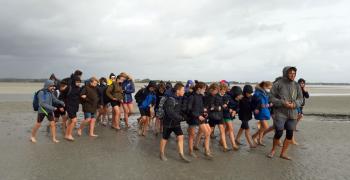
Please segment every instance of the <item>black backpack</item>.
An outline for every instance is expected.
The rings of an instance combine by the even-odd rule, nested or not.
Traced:
[[[134,95],[137,104],[141,104],[146,98],[147,97],[146,90],[147,89],[143,88],[139,90],[135,95],[135,97]]]

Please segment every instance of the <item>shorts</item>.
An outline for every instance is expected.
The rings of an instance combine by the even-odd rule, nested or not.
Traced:
[[[110,103],[112,107],[119,106],[120,108],[121,102],[119,101],[111,101]]]
[[[222,120],[226,123],[233,121],[233,119],[231,118],[225,118]]]
[[[77,112],[73,111],[67,111],[67,112],[69,119],[77,118]]]
[[[141,116],[146,116],[150,117],[151,115],[150,108],[146,108],[148,109],[139,109]]]
[[[163,127],[163,139],[168,140],[172,132],[174,132],[176,136],[184,135],[183,134],[183,132],[180,126],[171,128],[165,127]]]
[[[297,120],[289,119],[276,119],[275,118],[274,123],[275,130],[295,130],[296,126],[296,124]]]
[[[210,127],[216,127],[214,126],[222,124],[225,122],[222,120],[215,120],[209,119],[209,123]]]
[[[192,118],[188,120],[187,123],[190,127],[200,126],[199,125],[199,120],[194,118]]]
[[[133,101],[127,101],[129,102],[124,102],[121,104],[128,105],[129,104],[133,104]]]
[[[249,120],[241,120],[242,124],[241,125],[241,129],[250,129],[249,124]]]
[[[54,121],[54,118],[53,113],[48,113],[47,117],[45,113],[38,113],[37,120],[38,123],[41,123],[44,119],[46,116],[49,122]]]
[[[62,113],[59,109],[59,108],[55,111],[54,112],[54,116],[55,118],[59,118],[61,116],[65,116],[66,115],[66,111],[65,107],[63,112]]]
[[[84,112],[84,117],[85,119],[92,118],[96,118],[96,113],[86,112]]]

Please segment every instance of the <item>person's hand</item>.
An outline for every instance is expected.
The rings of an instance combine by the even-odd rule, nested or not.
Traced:
[[[236,111],[233,110],[231,114],[233,116],[237,115],[236,114]]]
[[[269,107],[273,107],[273,103],[271,103],[270,102]]]
[[[88,96],[85,95],[80,96],[84,99]]]
[[[285,106],[283,107],[290,108],[290,106],[291,102],[285,101],[283,105]]]
[[[203,116],[199,116],[199,120],[202,121],[206,120],[205,119]]]
[[[227,108],[227,104],[225,104],[224,103],[223,108]]]
[[[256,114],[259,114],[260,111],[257,109],[253,112]]]
[[[117,101],[117,99],[115,98],[111,99],[114,101]]]
[[[54,107],[54,111],[58,110],[56,109],[58,108]]]

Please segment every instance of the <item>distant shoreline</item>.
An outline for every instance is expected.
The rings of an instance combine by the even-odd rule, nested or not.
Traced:
[[[27,83],[40,83],[46,80],[47,79],[25,79],[7,78],[2,78],[1,80],[0,78],[0,82],[9,83],[16,82],[16,83],[20,82]],[[350,85],[350,83],[335,83],[317,82],[308,82],[307,85]],[[233,84],[256,84],[259,82],[241,82],[231,81],[228,83]],[[135,83],[147,83],[151,80],[149,79],[145,79],[139,80],[141,79],[137,79],[136,78]],[[161,81],[167,81],[169,80],[154,80],[158,82]],[[170,81],[170,82],[174,83],[178,81]],[[210,83],[209,81],[208,83]]]

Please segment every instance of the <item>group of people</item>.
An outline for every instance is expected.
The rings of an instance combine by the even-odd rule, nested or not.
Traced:
[[[201,141],[203,138],[204,158],[213,159],[209,140],[214,136],[216,126],[220,133],[220,145],[224,153],[233,150],[238,150],[242,144],[240,139],[243,133],[250,148],[255,148],[259,145],[264,146],[264,136],[274,130],[273,147],[267,156],[270,158],[274,157],[277,147],[282,146],[280,157],[288,160],[292,159],[286,155],[290,144],[297,144],[294,135],[297,123],[302,119],[303,113],[302,109],[305,104],[305,98],[310,98],[305,86],[305,80],[300,78],[298,82],[295,81],[297,68],[288,66],[283,69],[283,75],[273,82],[263,81],[254,88],[250,85],[246,85],[242,88],[238,86],[229,87],[229,83],[223,80],[218,83],[209,84],[202,82],[189,80],[185,85],[178,81],[174,86],[169,82],[160,82],[150,81],[147,86],[137,91],[134,98],[141,114],[138,120],[139,128],[138,132],[140,136],[146,136],[151,123],[155,118],[155,135],[162,134],[160,142],[160,159],[166,162],[165,148],[168,140],[173,132],[176,136],[178,153],[183,162],[191,162],[184,154],[184,135],[181,124],[185,121],[188,125],[188,152],[191,157],[198,158],[196,151],[200,150]],[[108,105],[112,107],[112,118],[111,127],[120,130],[121,111],[123,110],[125,125],[126,129],[130,126],[128,120],[133,111],[133,93],[135,93],[135,86],[131,77],[125,73],[120,73],[117,77],[112,73],[107,81],[106,77],[99,79],[92,77],[80,88],[82,72],[78,70],[69,77],[59,81],[55,78],[46,81],[44,87],[34,95],[33,106],[38,112],[37,122],[32,131],[31,141],[36,142],[36,132],[45,117],[50,121],[52,140],[58,142],[56,138],[55,124],[61,116],[66,140],[75,141],[72,133],[76,122],[80,102],[83,106],[84,118],[76,134],[81,135],[85,124],[89,124],[89,135],[93,137],[97,136],[94,132],[96,119],[106,125],[108,121]],[[254,117],[257,121],[257,131],[252,135],[250,131],[249,123]],[[233,122],[237,117],[241,122],[240,128],[235,137]],[[285,129],[286,137],[283,143],[279,142]],[[268,120],[273,120],[273,125],[269,126]],[[228,146],[227,139],[232,146]]]

